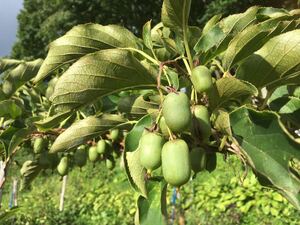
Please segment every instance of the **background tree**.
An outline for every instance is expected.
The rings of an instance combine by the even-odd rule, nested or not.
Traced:
[[[151,18],[154,25],[160,20],[161,0],[155,0],[151,1],[143,0],[92,0],[88,1],[82,0],[57,0],[53,1],[41,0],[24,0],[24,7],[21,11],[18,17],[19,25],[17,36],[18,40],[13,47],[11,57],[20,59],[26,57],[30,59],[41,57],[45,57],[48,44],[72,28],[75,24],[90,23],[99,23],[104,25],[111,24],[119,24],[125,26],[136,34],[140,34],[142,26]],[[241,1],[235,0],[199,0],[193,2],[190,24],[202,25],[215,14],[222,13],[225,17],[231,13],[241,12],[252,5],[263,5],[280,7],[283,3],[285,7],[295,5],[297,1],[265,0],[245,0]]]

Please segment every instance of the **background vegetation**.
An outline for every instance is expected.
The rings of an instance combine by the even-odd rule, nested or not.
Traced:
[[[16,59],[45,57],[47,51],[47,47],[50,42],[63,35],[75,25],[85,23],[98,23],[103,25],[112,24],[119,24],[124,26],[139,35],[144,24],[152,18],[153,24],[157,24],[160,20],[161,0],[155,0],[151,1],[145,0],[92,0],[88,1],[84,0],[57,0],[53,1],[41,0],[24,0],[24,8],[20,13],[18,17],[19,26],[18,31],[18,40],[13,47],[11,57]],[[271,6],[275,7],[296,8],[296,0],[201,0],[197,0],[192,2],[190,23],[201,26],[214,15],[219,14],[226,16],[230,14],[241,12],[253,5]]]
[[[124,225],[132,224],[135,211],[135,195],[128,182],[124,172],[117,162],[116,168],[112,171],[108,170],[103,162],[95,165],[91,163],[81,169],[75,167],[68,175],[64,212],[59,212],[59,198],[61,187],[61,181],[56,171],[51,175],[52,171],[48,170],[41,176],[34,180],[30,190],[20,192],[18,197],[20,208],[17,218],[7,221],[7,223],[14,221],[14,225],[58,225],[96,225],[100,223],[104,225]],[[198,224],[209,225],[216,225],[220,224],[229,225],[240,224],[283,225],[287,224],[292,225],[298,224],[298,212],[277,192],[267,189],[259,185],[254,175],[250,172],[242,184],[239,178],[243,172],[240,162],[232,155],[226,162],[219,156],[217,169],[210,174],[208,172],[199,174],[193,181],[184,186],[175,205],[174,224],[178,224],[179,216],[184,215],[187,224],[192,225]],[[171,223],[174,208],[172,201],[173,189],[168,187],[168,209]],[[9,204],[9,186],[7,184],[3,202],[5,206]],[[18,168],[15,164],[10,174],[18,175]]]

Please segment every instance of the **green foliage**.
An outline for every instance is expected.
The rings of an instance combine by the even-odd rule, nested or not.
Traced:
[[[263,185],[269,186],[272,185],[290,200],[298,210],[300,207],[299,202],[300,200],[299,187],[300,183],[299,179],[289,170],[289,161],[293,158],[299,158],[300,156],[299,145],[294,141],[287,138],[287,134],[282,130],[276,114],[268,112],[259,112],[242,107],[234,111],[230,115],[230,120],[235,137],[241,146],[245,154],[249,161],[256,170],[257,172],[261,174],[260,181]],[[260,136],[261,133],[273,139],[272,143],[265,141],[265,136]],[[279,154],[284,157],[278,157]],[[249,129],[245,129],[246,125]]]
[[[293,209],[281,195],[273,191],[264,188],[259,185],[255,177],[251,172],[242,182],[236,177],[231,177],[232,173],[232,168],[228,168],[229,164],[224,164],[225,168],[217,167],[222,170],[222,173],[213,172],[212,174],[205,173],[197,176],[195,180],[190,184],[185,186],[181,193],[182,198],[180,201],[186,213],[185,213],[187,224],[195,224],[199,223],[207,225],[210,224],[250,224],[297,224],[297,211]],[[236,166],[235,160],[229,160]]]
[[[35,180],[30,191],[19,193],[19,202],[22,206],[12,216],[16,225],[23,225],[27,223],[34,225],[42,224],[49,225],[63,224],[86,225],[97,225],[100,221],[104,224],[132,224],[135,211],[134,196],[126,180],[122,171],[118,168],[111,172],[106,169],[104,164],[98,164],[94,169],[90,162],[83,170],[75,169],[69,173],[66,192],[65,207],[64,212],[58,212],[59,197],[61,182],[57,176],[42,175]],[[217,170],[212,173],[201,173],[194,180],[183,187],[176,205],[176,213],[180,203],[185,212],[186,224],[191,225],[199,223],[206,225],[213,224],[223,224],[227,225],[236,224],[248,225],[255,224],[267,224],[274,223],[282,225],[287,224],[297,224],[298,212],[278,193],[260,186],[252,173],[249,174],[242,184],[234,172],[240,172],[240,164],[231,156],[225,164],[221,158]],[[172,209],[170,200],[172,193],[172,189],[168,188],[167,196],[168,214]],[[175,213],[176,222],[180,214]],[[159,184],[152,186],[159,189]],[[142,208],[147,211],[147,206]]]
[[[81,145],[90,146],[88,158],[95,164],[105,160],[107,169],[114,169],[116,159],[122,155],[122,160],[128,180],[137,193],[135,223],[141,225],[150,224],[154,221],[158,225],[167,223],[166,184],[177,187],[191,183],[191,168],[190,151],[195,147],[203,149],[205,154],[205,162],[200,165],[202,171],[196,177],[215,170],[220,162],[219,154],[226,158],[231,154],[237,155],[247,169],[251,167],[261,185],[269,187],[282,193],[296,209],[300,210],[300,199],[299,138],[296,139],[299,107],[296,88],[299,83],[300,56],[298,52],[299,37],[299,10],[289,11],[285,9],[255,6],[248,8],[245,12],[228,16],[222,19],[219,15],[211,19],[203,30],[188,23],[192,8],[190,0],[178,1],[164,0],[161,15],[162,22],[152,28],[149,21],[143,26],[143,41],[125,28],[115,25],[86,24],[77,26],[50,44],[47,59],[28,62],[4,61],[5,75],[0,88],[5,96],[0,102],[10,107],[2,111],[0,138],[4,175],[20,148],[28,146],[28,140],[40,136],[49,138],[48,149],[26,161],[21,171],[27,186],[42,170],[58,165],[47,160],[52,155],[61,159],[57,169],[61,177],[75,169],[74,163],[79,162],[76,147]],[[152,152],[156,150],[155,165],[149,166],[143,159],[145,155],[145,135]],[[157,146],[147,135],[159,131],[159,124],[164,132]],[[104,154],[99,154],[95,143],[104,138],[108,149]],[[240,198],[235,204],[244,204],[238,209],[242,212],[247,212],[255,202],[239,202]],[[199,81],[194,80],[196,68],[205,68],[197,74]],[[116,129],[121,134],[119,138],[111,132]],[[218,206],[224,212],[227,208],[227,204]],[[279,215],[278,211],[269,209],[272,215]],[[282,97],[292,100],[281,103]],[[163,168],[150,172],[161,164]],[[86,154],[79,157],[86,161]],[[214,190],[208,195],[216,196]],[[286,89],[276,89],[286,85]],[[203,156],[197,154],[199,161]],[[5,184],[0,181],[0,188]],[[200,87],[208,81],[208,85]]]
[[[74,26],[79,24],[90,23],[113,24],[123,25],[135,33],[140,35],[143,24],[151,19],[156,25],[160,20],[161,1],[157,0],[153,1],[139,0],[130,1],[126,0],[105,0],[107,1],[99,0],[86,1],[82,0],[60,0],[53,2],[33,0],[24,0],[24,8],[18,16],[19,27],[18,34],[18,40],[13,47],[12,56],[14,58],[35,57],[33,58],[44,57],[46,54],[48,44],[60,36],[64,34]],[[192,1],[191,14],[190,22],[193,24],[202,25],[213,16],[217,14],[222,14],[226,16],[230,14],[243,11],[252,5],[260,5],[267,6],[296,8],[296,2],[276,0],[247,0],[243,1],[231,0],[209,0],[207,1]]]

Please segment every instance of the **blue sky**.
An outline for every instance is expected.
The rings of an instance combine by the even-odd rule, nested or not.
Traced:
[[[16,18],[19,12],[23,5],[23,0],[0,0],[0,58],[9,54],[11,50],[11,48],[16,39],[17,26],[18,26],[17,22],[17,18]]]

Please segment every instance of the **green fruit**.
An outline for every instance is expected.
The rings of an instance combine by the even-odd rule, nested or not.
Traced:
[[[217,158],[216,153],[211,153],[207,154],[206,166],[206,170],[210,172],[212,172],[216,169],[217,163]]]
[[[190,153],[191,165],[192,170],[196,173],[197,173],[205,169],[206,167],[206,154],[204,149],[200,147],[196,147],[192,149]]]
[[[212,86],[212,79],[211,72],[207,67],[203,66],[198,66],[193,69],[191,75],[191,80],[194,87],[197,92],[202,93],[200,92],[205,92],[211,88]]]
[[[178,187],[186,183],[187,183],[190,178],[191,172],[191,167],[190,162],[189,151],[188,146],[185,141],[180,139],[175,139],[177,140],[168,141],[168,142],[164,144],[162,151],[162,169],[163,175],[166,181],[170,184],[174,186]]]
[[[111,170],[115,167],[115,163],[112,157],[108,157],[107,159],[106,157],[106,165],[107,169]]]
[[[195,118],[197,122],[197,126],[200,131],[200,134],[202,138],[202,140],[207,141],[208,141],[209,138],[211,134],[211,130],[210,117],[208,110],[205,106],[201,105],[195,105],[193,109],[194,118]]]
[[[140,162],[142,166],[151,171],[152,171],[160,167],[161,163],[161,152],[164,142],[164,138],[160,135],[156,133],[149,132],[142,136],[139,143],[140,157]]]
[[[114,149],[112,153],[113,158],[116,159],[119,157],[119,150],[118,149]]]
[[[38,154],[45,150],[45,147],[46,149],[48,143],[46,139],[42,137],[39,137],[35,139],[34,142],[33,146],[33,150],[35,154]]]
[[[87,158],[87,151],[85,147],[86,146],[79,146],[76,151],[74,157],[74,161],[77,166],[82,167],[86,164]]]
[[[89,160],[92,162],[94,162],[98,160],[99,155],[97,151],[97,147],[95,146],[93,146],[89,148],[89,152],[88,157],[89,155]]]
[[[107,149],[106,142],[104,139],[102,139],[98,141],[97,146],[97,152],[100,154],[105,154]]]
[[[64,156],[66,157],[62,157],[57,167],[58,172],[61,176],[65,176],[68,172],[68,166],[69,162],[68,157]]]
[[[165,121],[170,130],[177,133],[178,132],[182,132],[188,128],[190,124],[191,120],[190,102],[186,94],[181,92],[177,93],[171,92],[173,93],[170,93],[166,96],[162,106],[162,110]]]
[[[165,121],[165,118],[162,116],[159,121],[159,127],[161,132],[164,137],[169,137],[169,134],[167,125]]]
[[[119,136],[119,129],[112,129],[110,132],[110,138],[113,142],[118,140]]]

